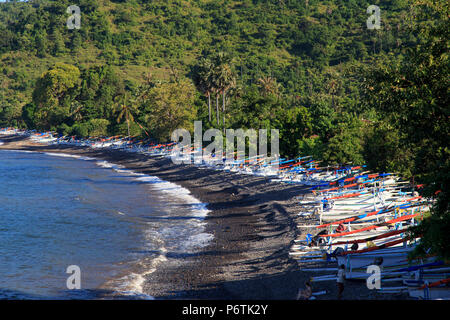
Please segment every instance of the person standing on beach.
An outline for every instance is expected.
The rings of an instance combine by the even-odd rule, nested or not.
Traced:
[[[342,294],[344,289],[345,271],[345,266],[342,264],[341,264],[338,270],[337,277],[338,296],[339,301],[342,297]]]

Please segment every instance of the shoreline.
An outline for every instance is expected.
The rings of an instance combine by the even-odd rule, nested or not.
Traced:
[[[174,183],[189,190],[194,197],[206,205],[209,212],[205,219],[206,225],[204,232],[213,234],[214,238],[197,253],[183,257],[183,264],[170,263],[145,276],[144,293],[157,299],[272,300],[290,300],[295,299],[298,289],[304,287],[304,282],[316,274],[301,271],[296,261],[288,256],[289,250],[294,241],[302,232],[296,228],[299,221],[312,222],[296,215],[302,209],[294,197],[308,192],[308,186],[292,185],[271,181],[267,178],[233,173],[187,165],[175,165],[169,159],[162,157],[154,157],[117,150],[98,150],[81,147],[59,145],[46,145],[35,143],[24,137],[12,135],[1,136],[0,149],[63,153],[92,157],[121,165],[136,172],[158,177],[163,180]],[[386,296],[369,291],[363,283],[355,283],[347,282],[343,297],[350,300],[383,299],[408,299],[403,295]],[[316,298],[322,300],[335,299],[337,290],[334,282],[322,282],[314,286],[314,291],[327,290],[328,294]]]

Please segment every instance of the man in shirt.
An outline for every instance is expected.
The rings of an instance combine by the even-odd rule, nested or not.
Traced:
[[[344,288],[345,270],[345,267],[342,263],[339,268],[338,270],[337,277],[338,297],[339,301],[342,297],[342,295]]]

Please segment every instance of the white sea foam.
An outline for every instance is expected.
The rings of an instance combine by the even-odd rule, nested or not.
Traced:
[[[204,247],[210,243],[210,241],[215,237],[211,234],[202,232],[201,233],[195,234],[189,237],[183,244],[184,248],[187,250],[191,250]]]
[[[144,174],[134,172],[134,171],[127,169],[118,168],[114,168],[112,169],[119,173],[130,175],[137,176],[143,176]]]
[[[88,157],[84,156],[69,154],[63,153],[59,153],[45,152],[44,154],[52,156],[62,157],[67,158],[72,158],[89,161],[96,160],[95,158]]]
[[[104,168],[109,168],[117,172],[136,177],[136,180],[139,181],[150,184],[159,191],[166,193],[170,193],[172,197],[181,200],[186,204],[191,205],[194,213],[193,217],[205,217],[209,211],[206,207],[206,204],[201,202],[193,196],[191,195],[190,191],[174,183],[163,180],[155,176],[151,176],[128,169],[122,165],[114,164],[104,160],[100,161],[97,161],[96,164]],[[73,156],[73,157],[85,160],[96,160],[93,158],[84,157],[73,155],[62,154],[54,153],[56,154],[46,153],[50,155],[63,156]]]
[[[107,161],[97,161],[96,163],[97,165],[102,167],[105,168],[109,168],[114,169],[119,168],[123,168],[123,166],[116,165],[111,163]]]
[[[148,183],[152,185],[156,189],[160,191],[166,193],[170,193],[174,197],[181,200],[185,203],[194,206],[201,212],[201,216],[205,216],[210,211],[206,209],[206,204],[201,202],[193,196],[191,194],[189,190],[182,187],[174,183],[165,181],[155,176],[142,175],[141,177],[136,178],[136,180]]]
[[[192,251],[206,246],[213,239],[214,235],[204,232],[205,223],[203,220],[208,214],[207,204],[201,202],[192,195],[190,191],[174,183],[165,181],[155,176],[151,176],[128,169],[121,165],[108,162],[108,161],[76,155],[49,152],[45,154],[52,156],[69,157],[84,160],[97,160],[95,163],[102,168],[111,169],[119,173],[133,177],[138,181],[148,184],[157,191],[169,195],[166,197],[172,199],[177,203],[185,205],[189,207],[186,211],[186,217],[180,217],[187,220],[184,223],[160,228],[156,230],[147,230],[145,236],[149,242],[158,239],[161,243],[161,247],[158,249],[160,254],[144,266],[142,271],[134,272],[115,280],[111,282],[121,295],[128,295],[139,298],[146,299],[155,299],[144,293],[145,276],[156,271],[158,265],[167,260],[166,254],[167,250],[164,246],[166,240],[177,239],[176,250],[183,253],[188,253]],[[118,215],[124,215],[124,213],[117,211]]]
[[[14,152],[29,153],[36,153],[36,151],[24,150],[16,149],[18,150],[3,149],[0,151],[5,152]]]
[[[143,285],[145,282],[145,276],[152,272],[146,272],[141,274],[137,273],[132,273],[114,281],[115,283],[119,282],[121,284],[115,284],[116,289],[119,294],[122,295],[136,297],[149,300],[154,300],[154,297],[151,296],[144,293]]]
[[[156,240],[161,242],[161,247],[158,249],[160,254],[142,267],[141,271],[132,273],[118,279],[114,280],[114,284],[122,295],[131,295],[139,298],[152,299],[153,297],[144,294],[144,290],[143,286],[146,280],[146,275],[150,274],[156,271],[159,264],[167,260],[166,254],[167,250],[164,246],[167,241],[176,240],[176,245],[172,249],[178,252],[184,253],[188,253],[206,246],[213,239],[214,235],[204,232],[204,228],[205,224],[204,219],[208,213],[207,204],[201,202],[192,195],[190,191],[174,183],[165,181],[155,176],[151,176],[128,169],[121,165],[102,160],[95,163],[101,167],[111,169],[119,173],[128,175],[136,180],[149,185],[158,192],[165,194],[167,198],[171,199],[176,203],[178,203],[189,206],[185,210],[186,216],[180,217],[186,222],[165,227],[161,227],[156,230],[152,229],[146,230],[145,235],[147,241],[152,242]],[[170,216],[166,218],[174,218]]]
[[[36,151],[26,150],[11,150],[9,151],[15,152],[30,153],[36,153]]]
[[[118,279],[112,281],[117,290],[119,294],[127,296],[131,296],[143,299],[154,300],[152,296],[144,293],[144,284],[146,280],[146,276],[156,271],[159,264],[163,262],[167,261],[165,254],[168,250],[161,246],[159,256],[153,259],[149,265],[145,265],[146,270],[142,272],[138,273],[134,272]]]
[[[159,191],[166,193],[170,193],[174,197],[181,200],[185,203],[193,206],[197,211],[201,212],[201,216],[205,216],[210,211],[206,209],[206,204],[201,202],[193,196],[191,194],[189,190],[182,187],[176,184],[171,182],[165,181],[155,176],[150,176],[142,173],[138,173],[130,169],[126,169],[123,165],[115,164],[103,160],[101,161],[97,161],[96,164],[104,168],[108,168],[112,169],[117,172],[126,174],[132,176],[136,176],[136,180],[150,184]]]

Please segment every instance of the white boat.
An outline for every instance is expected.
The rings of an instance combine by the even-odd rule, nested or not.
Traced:
[[[410,297],[419,299],[432,300],[449,300],[450,298],[450,288],[441,287],[437,287],[435,288],[413,289],[408,290]]]

